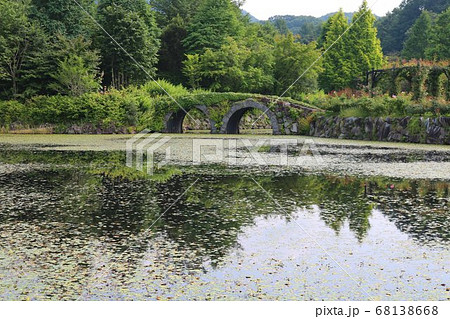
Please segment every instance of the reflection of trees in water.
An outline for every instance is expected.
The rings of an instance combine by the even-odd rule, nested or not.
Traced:
[[[280,196],[284,196],[287,201],[295,200],[297,206],[304,206],[317,205],[320,209],[320,215],[325,224],[337,233],[341,230],[347,220],[350,228],[354,232],[356,237],[361,241],[365,236],[370,227],[369,218],[372,210],[372,206],[364,196],[365,192],[364,182],[360,179],[347,177],[341,177],[322,175],[317,176],[298,176],[284,177],[275,182],[274,186],[280,188],[281,192]]]
[[[45,220],[46,212],[53,208],[57,209],[54,203],[63,201],[64,195],[60,192],[64,182],[71,179],[71,174],[67,172],[65,173],[55,170],[33,170],[31,171],[14,171],[8,174],[0,175],[0,198],[1,196],[0,217],[2,222],[11,221],[20,221],[24,222],[36,220]]]
[[[176,175],[163,182],[157,183],[148,180],[122,181],[107,177],[103,174],[93,175],[90,171],[76,169],[36,170],[25,173],[16,173],[0,176],[0,192],[20,199],[0,211],[1,220],[11,219],[32,221],[45,227],[51,221],[64,223],[68,226],[59,230],[61,236],[73,236],[73,230],[85,238],[93,237],[111,244],[110,248],[117,254],[132,245],[132,250],[137,256],[147,249],[151,234],[163,234],[182,249],[198,250],[205,257],[216,261],[238,245],[238,236],[245,226],[252,226],[256,217],[285,214],[274,201],[248,177],[235,175],[220,175],[220,172],[203,175],[193,187],[189,187],[198,175]],[[436,239],[449,240],[449,186],[445,183],[402,181],[396,183],[395,190],[387,190],[389,180],[384,178],[373,178],[366,180],[350,177],[341,177],[322,175],[298,176],[274,176],[254,177],[291,215],[285,218],[292,218],[298,207],[307,208],[315,205],[320,208],[320,216],[327,226],[339,233],[346,223],[359,241],[365,237],[370,227],[369,220],[374,203],[403,231],[424,242]],[[156,221],[150,234],[141,234]],[[102,153],[95,161],[108,161]],[[88,160],[92,159],[93,154],[88,154]],[[117,160],[123,160],[120,154]]]
[[[395,218],[395,223],[401,231],[413,234],[421,229],[430,235],[421,240],[436,238],[444,239],[448,237],[449,228],[444,226],[449,224],[448,203],[448,184],[428,182],[402,181],[393,186],[398,190],[391,190],[390,178],[373,178],[366,180],[351,177],[319,176],[290,176],[257,178],[258,182],[280,203],[287,212],[295,212],[297,207],[309,207],[316,204],[320,209],[320,215],[325,224],[338,233],[347,222],[358,240],[362,241],[370,228],[369,218],[373,209],[377,204],[382,209],[382,199],[400,207],[408,207],[410,213],[408,218],[396,211],[385,211],[385,215]],[[240,230],[245,226],[251,225],[256,217],[274,214],[279,215],[283,213],[270,197],[259,188],[251,178],[231,176],[208,176],[186,194],[186,200],[177,204],[165,217],[165,225],[172,225],[169,234],[175,240],[182,238],[185,243],[197,243],[212,255],[218,257],[226,253],[227,249],[234,246]],[[180,182],[184,190],[188,187],[188,183],[181,183],[184,178],[180,177]],[[405,205],[412,198],[416,199]],[[441,227],[437,232],[435,227]]]
[[[199,182],[187,191],[184,197],[175,203],[161,218],[164,222],[163,228],[171,239],[189,247],[195,247],[205,252],[212,260],[216,260],[226,254],[229,249],[237,245],[237,238],[243,226],[252,225],[255,217],[266,213],[272,205],[258,195],[258,186],[250,179],[237,178],[233,176],[202,176]],[[195,176],[187,177],[183,176],[174,178],[171,182],[158,186],[160,196],[164,196],[168,203],[174,203],[178,197],[179,190],[186,190],[195,179]]]
[[[399,230],[408,234],[416,240],[424,244],[437,242],[446,243],[450,241],[450,184],[443,182],[417,181],[402,181],[397,184],[392,184],[393,189],[389,189],[390,185],[386,186],[381,190],[371,195],[370,198],[377,203],[378,207],[389,220],[394,223]]]
[[[147,195],[155,190],[152,184],[137,182],[122,183],[113,181],[107,178],[95,176],[74,170],[60,169],[54,170],[31,171],[27,173],[11,174],[0,178],[0,186],[13,200],[11,207],[6,207],[9,218],[13,218],[18,221],[33,221],[45,228],[48,223],[63,223],[79,227],[83,232],[100,237],[116,236],[119,232],[125,232],[129,235],[138,232],[145,227],[146,215],[150,214],[152,218],[157,214],[159,206]]]

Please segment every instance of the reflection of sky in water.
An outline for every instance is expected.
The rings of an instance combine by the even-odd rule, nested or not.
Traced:
[[[152,181],[125,182],[108,178],[99,173],[80,169],[36,169],[11,166],[8,173],[0,173],[0,300],[23,299],[122,299],[146,300],[165,299],[194,300],[213,299],[350,300],[367,299],[366,290],[374,299],[391,300],[447,300],[450,296],[449,260],[450,220],[448,205],[449,184],[445,182],[395,180],[383,178],[365,179],[327,175],[275,174],[268,172],[256,172],[255,178],[290,214],[286,217],[278,207],[244,172],[237,170],[227,175],[213,168],[198,168],[201,178],[175,205],[170,206],[189,186],[197,175],[192,174],[169,176],[159,183]],[[144,232],[166,210],[150,232]],[[331,259],[336,260],[353,278],[356,283]],[[332,256],[325,253],[302,227]],[[395,184],[394,190],[385,186]]]
[[[449,284],[448,262],[450,255],[448,249],[433,249],[425,248],[412,242],[407,235],[399,231],[380,211],[374,210],[370,220],[372,227],[362,242],[358,241],[346,224],[338,235],[324,224],[317,213],[299,210],[295,219],[309,233],[310,237],[294,221],[288,222],[281,217],[258,218],[255,226],[247,227],[239,237],[239,249],[234,250],[219,269],[213,270],[204,276],[204,281],[215,281],[215,285],[220,285],[224,281],[231,283],[242,283],[238,294],[242,298],[248,297],[247,285],[253,286],[252,292],[260,290],[260,295],[283,299],[344,300],[367,299],[367,294],[356,286],[360,285],[375,299],[393,300],[414,299],[444,299],[449,296],[443,284]],[[345,274],[344,270],[352,276],[355,282]],[[343,266],[343,271],[336,262]]]

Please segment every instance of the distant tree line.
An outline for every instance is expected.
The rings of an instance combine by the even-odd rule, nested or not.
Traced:
[[[337,12],[333,12],[318,18],[310,16],[295,16],[291,15],[275,16],[271,17],[268,21],[274,25],[280,33],[285,34],[290,31],[295,35],[299,35],[301,42],[306,44],[313,41],[317,41],[327,20],[333,16]],[[344,13],[350,22],[353,17],[354,13]]]
[[[399,7],[377,21],[376,26],[378,29],[379,35],[384,53],[390,55],[395,54],[399,54],[403,51],[405,42],[408,38],[409,32],[408,32],[415,22],[421,15],[424,10],[437,14],[442,13],[450,7],[450,0],[403,0]],[[447,18],[447,28],[449,28],[448,22]]]
[[[384,54],[389,55],[397,55],[407,59],[418,59],[441,60],[449,59],[448,51],[449,45],[448,40],[449,38],[448,33],[450,29],[448,13],[444,13],[450,6],[450,0],[403,0],[399,7],[388,13],[385,17],[377,18],[375,25],[378,30],[378,36],[380,39]],[[269,20],[281,33],[285,33],[289,31],[300,36],[303,43],[308,43],[317,40],[328,20],[334,14],[330,14],[317,18],[309,16],[291,16],[293,15],[271,17]],[[354,13],[345,13],[345,16],[351,21]]]

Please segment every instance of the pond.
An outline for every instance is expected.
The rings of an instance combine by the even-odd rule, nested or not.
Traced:
[[[324,144],[320,148],[325,157],[353,153],[352,164],[320,170],[259,167],[231,167],[215,164],[196,166],[174,163],[151,178],[139,176],[124,168],[125,154],[122,150],[91,151],[44,145],[2,144],[0,152],[0,300],[448,300],[450,296],[449,264],[450,256],[450,179],[431,176],[414,178],[377,174],[359,174],[357,168],[380,164],[417,165],[448,164],[448,150],[413,150],[379,147],[368,149],[354,144],[342,148]]]

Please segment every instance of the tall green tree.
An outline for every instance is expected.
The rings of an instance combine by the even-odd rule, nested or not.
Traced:
[[[80,36],[70,39],[62,35],[58,35],[56,41],[52,44],[52,48],[53,54],[51,58],[59,62],[70,56],[80,56],[84,62],[87,68],[92,71],[99,70],[100,60],[100,54],[98,50],[92,50],[92,40],[86,40],[84,36]]]
[[[205,0],[200,6],[198,11],[192,20],[187,29],[188,34],[186,38],[183,42],[187,54],[203,53],[207,49],[219,49],[226,41],[227,37],[236,37],[242,32],[243,28],[240,17],[241,13],[237,5],[229,0]]]
[[[76,55],[72,55],[59,62],[58,69],[52,76],[57,81],[53,83],[50,86],[59,93],[75,96],[79,96],[86,93],[100,89],[100,80],[97,76],[97,74],[87,67],[85,62],[82,57]]]
[[[142,83],[149,79],[147,74],[154,76],[156,72],[157,54],[160,45],[159,36],[159,29],[156,24],[154,14],[146,0],[99,0],[97,19],[101,25],[110,34],[108,35],[100,29],[97,39],[97,44],[102,56],[102,69],[104,72],[104,84],[118,88],[134,84]],[[120,45],[126,52],[125,52],[118,46]]]
[[[95,13],[96,0],[76,0],[83,8],[83,9],[78,6],[76,2],[64,0],[31,0],[32,7],[31,14],[31,18],[37,20],[47,33],[52,36],[60,34],[70,38],[82,35],[88,38],[91,36],[94,27],[94,23],[90,17],[86,13],[86,12],[93,16]]]
[[[348,35],[345,36],[348,42],[347,50],[351,53],[351,61],[352,69],[355,77],[359,77],[362,74],[374,68],[380,68],[383,64],[383,55],[380,41],[377,37],[377,30],[374,26],[376,19],[370,9],[366,0],[364,0],[358,12],[352,17],[352,26],[348,32]]]
[[[162,31],[161,36],[161,45],[159,53],[158,71],[158,75],[171,81],[172,82],[181,83],[185,80],[182,75],[182,63],[185,58],[185,49],[183,42],[188,33],[187,28],[198,9],[199,5],[205,0],[149,0],[156,14],[156,20]]]
[[[184,65],[183,71],[185,75],[189,80],[191,87],[196,88],[200,86],[216,91],[237,91],[259,93],[268,93],[272,91],[273,85],[273,60],[272,47],[265,43],[254,38],[247,41],[238,41],[230,37],[228,37],[222,47],[216,50],[208,49],[202,54],[188,55]]]
[[[300,93],[314,91],[317,87],[318,74],[322,69],[320,63],[312,64],[317,61],[320,55],[320,51],[316,50],[316,43],[303,44],[299,42],[299,36],[295,37],[290,31],[287,35],[277,36],[275,40],[274,57],[274,80],[275,82],[274,93],[279,95],[283,93],[295,82],[295,85],[291,87],[287,93],[290,96],[295,96]]]
[[[438,16],[436,20],[430,33],[430,46],[426,51],[426,55],[429,59],[438,60],[446,60],[450,59],[450,6],[447,10],[440,14]]]
[[[183,44],[183,42],[187,35],[187,24],[181,16],[176,16],[166,26],[162,32],[161,37],[161,45],[159,53],[158,74],[171,81],[181,83],[184,79],[181,77],[182,63],[185,59],[185,50]]]
[[[52,81],[48,85],[49,88],[57,93],[78,96],[87,92],[98,90],[101,86],[101,78],[99,70],[100,62],[100,56],[97,50],[91,50],[91,41],[87,40],[81,35],[75,38],[70,39],[60,34],[52,46],[52,54],[51,58],[56,62],[56,68],[48,73]]]
[[[168,24],[173,19],[178,16],[185,21],[190,21],[197,11],[197,10],[200,5],[205,0],[149,0],[150,3],[153,9],[156,13],[156,19],[161,28]]]
[[[348,34],[344,34],[349,26],[348,21],[341,8],[340,11],[330,18],[327,22],[327,31],[324,37],[323,49],[325,52],[323,59],[323,71],[320,75],[319,79],[320,85],[326,92],[342,89],[350,85],[353,78],[351,63],[352,58],[349,52]]]
[[[429,11],[423,11],[422,13],[408,32],[408,36],[406,40],[402,54],[406,59],[410,59],[414,58],[421,59],[425,59],[426,55],[425,54],[426,49],[429,47],[429,39],[432,27],[432,20]]]
[[[29,1],[23,0],[1,0],[0,5],[1,18],[0,21],[0,86],[3,94],[10,98],[15,97],[23,93],[28,86],[27,83],[32,79],[38,79],[40,76],[38,67],[42,61],[38,59],[42,56],[42,51],[47,47],[47,40],[39,25],[28,18],[30,10]]]
[[[317,44],[319,48],[323,48],[325,44],[327,37],[327,33],[329,32],[331,25],[332,21],[331,16],[327,21],[322,24],[321,31],[320,35],[317,41]],[[339,10],[342,11],[342,10],[343,9]]]
[[[375,21],[375,17],[368,7],[367,1],[364,0],[362,5],[357,13],[353,16],[351,28],[350,29],[347,20],[341,9],[336,15],[332,16],[327,24],[328,31],[324,45],[324,59],[323,63],[324,71],[320,76],[321,87],[327,92],[355,86],[356,82],[364,73],[374,68],[380,68],[383,63],[383,56],[380,41],[377,37],[377,31],[374,25]]]
[[[30,0],[31,7],[29,17],[42,28],[48,39],[46,47],[41,49],[40,55],[35,59],[40,61],[34,72],[30,69],[26,70],[29,74],[38,73],[39,77],[34,81],[30,78],[27,88],[32,89],[42,94],[50,94],[55,93],[54,89],[58,84],[55,80],[54,74],[56,70],[60,69],[64,61],[75,61],[77,56],[84,60],[84,56],[98,56],[92,47],[90,41],[96,30],[97,26],[91,17],[95,17],[95,10],[97,5],[95,0],[80,0],[74,1],[52,0]],[[78,46],[79,51],[73,50],[65,50],[72,46]],[[79,46],[81,42],[89,44],[87,48],[86,45]]]

